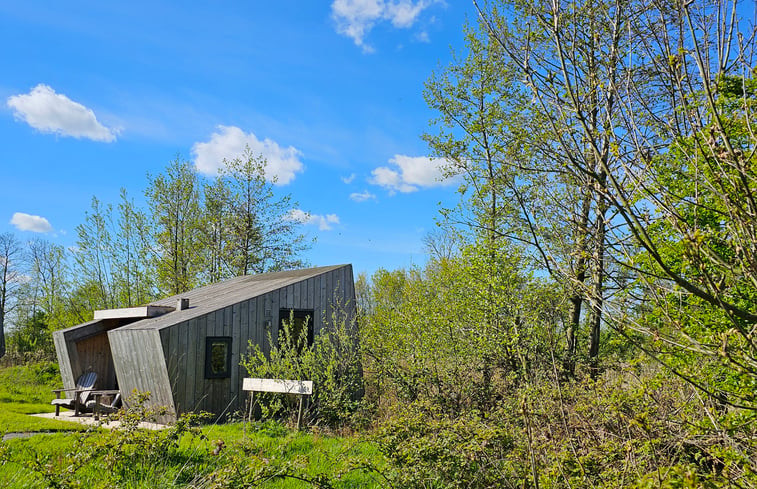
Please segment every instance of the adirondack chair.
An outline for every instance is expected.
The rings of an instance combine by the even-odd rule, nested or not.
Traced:
[[[57,394],[57,398],[52,400],[52,404],[56,407],[56,416],[60,416],[60,406],[74,410],[74,415],[78,416],[83,408],[85,407],[97,379],[97,374],[94,372],[88,372],[83,374],[78,378],[74,389],[56,389],[52,391]],[[73,392],[72,398],[60,398],[62,392]]]

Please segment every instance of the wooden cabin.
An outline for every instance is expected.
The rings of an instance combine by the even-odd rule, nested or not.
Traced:
[[[245,400],[242,390],[242,380],[248,374],[240,364],[241,357],[247,353],[249,341],[258,344],[265,350],[269,349],[268,334],[276,341],[282,321],[294,314],[295,318],[309,317],[309,338],[317,334],[334,315],[343,315],[350,322],[356,313],[352,265],[336,265],[239,277],[199,288],[140,307],[95,311],[94,320],[53,333],[64,388],[73,388],[80,374],[93,371],[99,375],[95,389],[120,389],[124,400],[135,390],[150,393],[150,407],[165,406],[169,413],[158,421],[171,422],[180,413],[206,411],[219,415],[242,411]]]

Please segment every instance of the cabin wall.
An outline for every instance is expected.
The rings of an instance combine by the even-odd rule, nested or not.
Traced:
[[[75,346],[78,357],[79,368],[82,373],[91,371],[97,373],[97,381],[95,385],[99,389],[115,389],[117,385],[116,378],[107,332],[103,332],[76,342]]]
[[[108,333],[113,358],[113,362],[124,402],[129,405],[130,397],[135,390],[140,393],[149,392],[150,398],[146,405],[154,408],[164,407],[169,411],[168,415],[158,418],[159,422],[173,421],[175,409],[169,377],[159,332],[151,329],[116,329]]]
[[[161,354],[167,361],[167,373],[177,413],[205,411],[217,414],[238,412],[244,409],[245,398],[242,389],[242,380],[248,374],[239,364],[243,355],[247,354],[248,342],[260,345],[264,351],[269,352],[268,332],[277,342],[280,309],[310,309],[314,310],[313,325],[316,336],[325,324],[324,319],[331,318],[337,304],[341,304],[351,319],[355,314],[355,293],[351,266],[346,266],[261,295],[160,330]],[[205,379],[205,352],[206,338],[212,336],[231,337],[231,377],[221,379]]]
[[[125,321],[119,320],[96,320],[67,329],[55,331],[53,337],[64,389],[73,389],[79,376],[90,371],[97,373],[97,379],[95,387],[99,389],[112,389],[116,387],[116,376],[107,335],[108,331],[121,325]]]
[[[53,339],[64,389],[75,389],[75,382],[74,375],[72,371],[72,363],[68,349],[67,343],[65,340],[63,331],[55,331],[53,334]]]

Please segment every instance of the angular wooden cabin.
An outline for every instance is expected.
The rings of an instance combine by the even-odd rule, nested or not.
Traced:
[[[55,332],[54,340],[64,387],[74,388],[77,377],[92,370],[99,375],[95,389],[120,389],[125,400],[135,388],[138,392],[150,392],[150,406],[166,406],[169,413],[159,421],[170,422],[180,413],[206,411],[219,415],[243,410],[245,400],[242,390],[242,380],[248,373],[239,364],[242,355],[246,354],[249,341],[259,344],[264,350],[268,349],[268,331],[276,342],[282,319],[310,317],[311,338],[323,328],[327,319],[343,313],[349,322],[355,317],[355,292],[351,265],[332,266],[239,277],[203,287],[141,307],[96,311],[93,321]]]

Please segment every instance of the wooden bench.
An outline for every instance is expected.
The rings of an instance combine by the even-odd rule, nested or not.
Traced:
[[[248,420],[252,421],[252,413],[254,396],[254,392],[268,392],[273,393],[296,394],[299,396],[299,405],[297,423],[297,428],[299,431],[302,417],[303,401],[304,395],[312,395],[313,389],[313,381],[252,378],[243,378],[243,390],[250,392],[249,408],[248,413]]]

